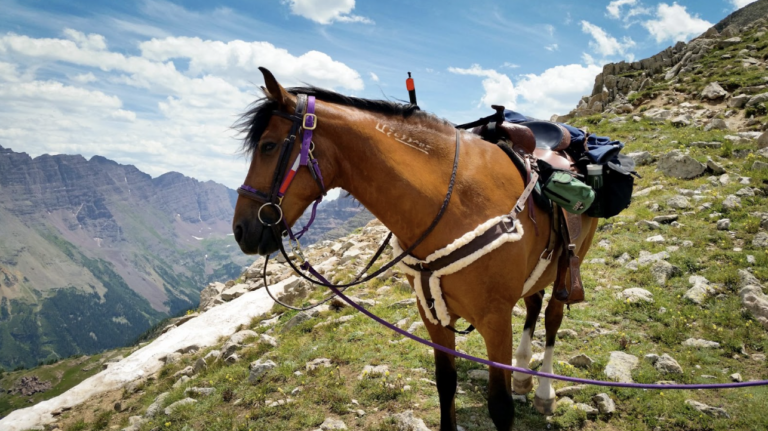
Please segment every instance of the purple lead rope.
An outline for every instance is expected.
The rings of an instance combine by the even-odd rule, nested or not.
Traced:
[[[416,336],[384,320],[357,304],[334,287],[330,287],[334,294],[340,297],[354,308],[377,322],[399,334],[443,352],[471,361],[506,370],[513,371],[540,377],[585,384],[601,386],[646,389],[667,389],[671,390],[716,389],[737,388],[768,385],[768,380],[719,384],[651,384],[611,382],[587,379],[534,371],[529,369],[517,367],[496,362],[462,353]],[[308,271],[326,284],[331,284],[310,265],[305,265]]]

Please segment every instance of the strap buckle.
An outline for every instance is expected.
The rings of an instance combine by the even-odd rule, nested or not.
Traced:
[[[315,114],[309,113],[307,113],[303,115],[302,126],[305,130],[310,131],[315,130],[315,129],[317,125],[317,118]]]
[[[294,254],[302,263],[306,262],[306,259],[303,253],[299,239],[297,239],[293,240],[289,238],[288,241],[291,247],[291,249]]]

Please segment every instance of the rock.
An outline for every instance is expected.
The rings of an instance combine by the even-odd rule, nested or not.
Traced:
[[[407,298],[409,299],[402,300],[394,303],[390,305],[390,307],[397,308],[403,308],[410,307],[416,304],[416,298]]]
[[[743,379],[740,373],[734,373],[729,376],[729,378],[734,382],[742,382],[743,380]]]
[[[700,412],[708,415],[714,417],[724,417],[730,419],[730,417],[724,409],[713,407],[690,399],[685,401],[685,403]]]
[[[678,219],[678,215],[676,214],[672,214],[670,215],[666,215],[658,216],[653,218],[653,221],[656,222],[664,224],[668,224]]]
[[[568,360],[568,363],[575,367],[582,368],[590,368],[594,364],[594,360],[588,356],[584,354],[580,354],[573,357]]]
[[[222,348],[221,355],[226,358],[242,347],[246,339],[250,338],[254,338],[259,337],[257,333],[251,330],[241,330],[231,335],[227,342],[226,342]]]
[[[592,397],[592,401],[596,403],[598,409],[601,414],[610,414],[614,413],[616,408],[614,402],[607,393],[601,393]]]
[[[326,358],[317,358],[313,360],[306,363],[305,366],[306,371],[313,371],[321,367],[328,368],[332,366],[330,359]]]
[[[666,175],[681,179],[692,179],[703,174],[707,167],[689,156],[684,154],[678,150],[673,150],[659,158],[658,167],[661,172]]]
[[[170,392],[164,392],[157,396],[153,402],[147,409],[144,416],[147,418],[152,418],[156,416],[161,410],[165,399],[170,396]]]
[[[654,279],[659,286],[664,286],[669,279],[677,275],[682,274],[682,271],[677,267],[665,261],[660,260],[654,263],[651,268],[651,273]]]
[[[631,375],[631,371],[638,365],[639,359],[635,356],[617,351],[610,352],[610,358],[605,370],[605,374],[610,378],[618,382],[629,383],[633,382]]]
[[[742,304],[746,310],[750,312],[757,322],[758,322],[766,329],[768,329],[768,296],[764,295],[759,285],[749,285],[742,288],[739,292]]]
[[[197,396],[201,396],[206,397],[212,395],[216,392],[216,388],[207,388],[192,387],[185,389],[184,393],[186,397],[192,395]]]
[[[737,271],[739,278],[738,288],[742,288],[750,285],[754,285],[762,288],[762,285],[758,279],[747,270],[742,269]]]
[[[653,186],[643,189],[642,189],[636,192],[633,191],[632,196],[635,197],[640,197],[649,195],[651,192],[664,189],[663,188],[663,186],[659,185],[655,185],[657,186]]]
[[[734,195],[728,195],[724,200],[722,203],[723,208],[727,209],[728,210],[733,210],[741,207],[741,202],[740,198]]]
[[[662,235],[656,235],[654,236],[648,237],[646,240],[646,242],[657,243],[662,243],[666,241]]]
[[[573,339],[578,337],[578,333],[575,331],[571,329],[559,329],[557,333],[558,338],[563,339]]]
[[[182,386],[192,379],[190,377],[186,375],[182,375],[172,386],[173,388],[177,388]]]
[[[717,82],[712,82],[706,86],[701,93],[701,98],[711,100],[715,100],[723,98],[727,96],[728,92],[723,89]]]
[[[174,411],[183,406],[193,404],[197,402],[195,399],[191,398],[187,398],[180,400],[173,403],[168,406],[164,411],[165,415],[169,416],[172,415]]]
[[[148,422],[148,419],[143,418],[140,416],[130,416],[129,419],[129,425],[121,430],[124,431],[140,431],[142,427]],[[59,428],[55,428],[50,431],[55,431],[60,430]]]
[[[574,386],[569,386],[561,388],[556,391],[556,397],[569,397],[580,393],[588,387],[585,385],[572,385]]]
[[[749,187],[744,187],[736,192],[736,196],[743,197],[754,197],[755,193],[753,189]]]
[[[724,218],[717,221],[717,230],[727,230],[731,228],[731,220],[726,218]]]
[[[303,311],[298,313],[292,318],[287,322],[281,330],[281,333],[284,333],[304,322],[309,320],[313,317],[309,311]]]
[[[425,424],[423,420],[415,416],[412,410],[408,410],[402,413],[396,414],[391,416],[395,421],[397,431],[431,431]]]
[[[676,117],[671,120],[672,125],[676,127],[686,127],[691,125],[691,120],[690,116],[686,115],[681,115]]]
[[[710,123],[705,126],[704,131],[717,130],[725,130],[729,129],[727,124],[724,120],[717,118],[710,120]]]
[[[276,338],[266,334],[260,334],[259,337],[259,342],[266,344],[267,344],[273,347],[277,347],[278,343]]]
[[[258,382],[261,377],[268,371],[276,367],[277,366],[273,361],[269,360],[264,360],[263,358],[258,360],[251,363],[249,367],[250,373],[248,379],[249,383],[253,384]]]
[[[715,175],[721,175],[726,173],[726,171],[722,166],[715,162],[710,158],[709,158],[706,165],[709,170]]]
[[[731,46],[736,45],[742,42],[742,39],[739,37],[732,37],[727,39],[718,41],[718,48],[726,48]]]
[[[711,296],[717,293],[717,289],[713,286],[710,283],[706,278],[699,276],[691,276],[688,281],[694,285],[688,291],[684,294],[684,298],[700,305]]]
[[[642,113],[643,117],[655,122],[665,121],[672,116],[672,111],[666,109],[656,108],[652,108]]]
[[[185,376],[190,377],[195,374],[194,373],[194,367],[192,366],[188,366],[181,370],[180,370],[173,374],[172,378],[175,379],[180,378],[178,377]]]
[[[652,293],[647,290],[640,288],[631,288],[623,291],[617,294],[617,298],[618,298],[629,303],[646,302],[653,303],[653,297]]]
[[[758,105],[768,101],[768,91],[767,93],[763,93],[753,96],[747,101],[746,106],[746,107],[750,107]]]
[[[120,400],[115,403],[113,407],[116,412],[121,413],[127,411],[129,408],[129,404],[127,400]]]
[[[750,98],[751,96],[744,94],[740,94],[742,95],[734,96],[729,99],[727,103],[728,107],[740,109],[744,107]]]
[[[587,417],[594,417],[598,415],[599,411],[593,407],[589,405],[582,403],[577,403],[573,406],[576,408],[583,411],[587,414]]]
[[[758,232],[754,237],[752,243],[753,246],[763,248],[768,248],[768,233],[764,232]]]
[[[768,132],[763,132],[757,139],[757,149],[761,149],[768,148]]]
[[[656,159],[647,151],[643,151],[639,152],[632,152],[627,155],[635,161],[636,166],[642,166],[651,164]]]
[[[468,378],[471,380],[479,381],[484,382],[488,382],[489,380],[489,371],[487,370],[479,370],[475,369],[473,370],[469,370],[467,373]]]
[[[168,354],[164,359],[164,361],[166,365],[176,363],[180,361],[182,357],[182,353],[175,352]]]
[[[224,290],[221,294],[221,299],[228,302],[241,296],[250,291],[248,284],[243,283],[237,284],[231,287]]]
[[[324,431],[333,430],[344,430],[348,429],[344,422],[339,419],[330,418],[326,418],[322,424],[320,425],[320,429]]]
[[[719,348],[720,344],[716,342],[700,339],[689,338],[682,343],[682,345],[687,347],[702,348]]]
[[[685,196],[679,195],[671,198],[667,200],[667,206],[676,209],[686,209],[691,207],[690,202]]]
[[[422,322],[417,321],[412,323],[407,330],[407,332],[412,334],[418,329],[424,327],[424,323]]]
[[[655,361],[654,366],[657,370],[664,374],[683,374],[683,369],[676,360],[667,354],[664,354]]]
[[[240,358],[238,354],[237,353],[233,353],[233,354],[226,357],[224,361],[225,363],[229,364],[233,364],[239,362]]]
[[[751,170],[768,170],[768,163],[763,162],[759,161],[755,161],[751,167]]]

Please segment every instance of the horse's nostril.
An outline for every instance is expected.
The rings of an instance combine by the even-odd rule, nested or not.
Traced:
[[[243,237],[244,233],[242,226],[238,224],[234,229],[234,235],[236,242],[240,242]]]

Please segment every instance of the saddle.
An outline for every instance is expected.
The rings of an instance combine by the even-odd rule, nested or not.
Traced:
[[[475,127],[471,131],[489,141],[498,144],[512,160],[520,172],[526,184],[531,177],[531,169],[536,169],[538,161],[542,161],[559,170],[568,170],[578,174],[578,170],[571,156],[565,151],[570,145],[570,133],[563,127],[555,123],[540,121],[533,121],[516,124],[503,121],[503,107],[493,106],[497,114],[482,120],[490,120],[483,124],[471,124]],[[584,301],[584,291],[580,276],[580,260],[575,251],[575,241],[581,233],[581,216],[570,213],[550,202],[541,194],[530,197],[545,211],[552,211],[553,215],[548,250],[553,251],[558,237],[562,248],[558,262],[557,275],[553,291],[553,297],[569,305]],[[531,210],[530,215],[535,226],[536,222]]]

